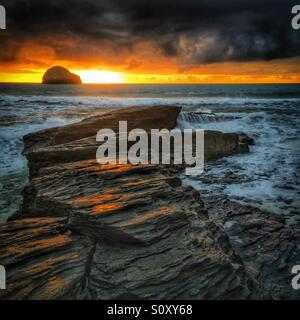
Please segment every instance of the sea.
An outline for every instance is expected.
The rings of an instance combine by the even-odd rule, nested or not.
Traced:
[[[21,192],[28,180],[28,171],[26,159],[23,154],[23,136],[32,132],[76,122],[89,116],[98,115],[111,108],[121,108],[131,106],[148,106],[159,105],[182,106],[182,112],[178,120],[178,128],[201,128],[207,130],[217,130],[225,132],[244,132],[255,140],[255,145],[250,146],[250,153],[226,157],[210,163],[206,163],[204,173],[196,177],[182,176],[184,183],[190,184],[204,195],[221,194],[235,201],[257,207],[267,212],[284,215],[288,224],[300,222],[300,84],[218,85],[130,85],[126,84],[104,85],[83,85],[79,86],[63,85],[14,84],[0,84],[0,223],[6,222],[7,218],[17,211],[22,201]]]

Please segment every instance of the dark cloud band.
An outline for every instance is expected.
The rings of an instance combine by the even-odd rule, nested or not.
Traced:
[[[47,44],[54,47],[58,54],[63,51],[63,47],[58,48],[50,41],[58,34],[63,35],[67,38],[84,39],[84,43],[96,44],[100,41],[108,40],[116,46],[130,48],[136,43],[143,41],[154,41],[162,50],[166,56],[177,57],[182,63],[189,64],[207,63],[223,61],[241,61],[268,60],[295,56],[300,55],[300,33],[291,28],[291,9],[296,1],[282,0],[186,0],[180,1],[172,0],[103,0],[99,1],[59,0],[46,1],[34,0],[5,0],[1,2],[7,8],[7,21],[9,36],[0,36],[0,44],[1,48],[0,57],[1,61],[9,61],[14,59],[14,54],[25,41],[43,41],[43,37],[47,35]]]

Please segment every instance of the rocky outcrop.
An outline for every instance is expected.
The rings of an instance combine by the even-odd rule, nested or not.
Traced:
[[[43,76],[42,83],[45,84],[81,84],[82,82],[80,76],[70,72],[70,71],[63,67],[59,66],[55,66],[47,70]]]
[[[8,269],[8,290],[3,298],[66,298],[70,297],[78,299],[85,298],[100,299],[123,298],[158,299],[175,298],[247,298],[254,294],[250,290],[252,281],[248,276],[230,248],[226,235],[210,220],[199,202],[197,193],[192,189],[181,185],[180,180],[162,172],[158,166],[99,165],[94,161],[83,161],[74,163],[45,168],[42,175],[32,181],[38,193],[31,206],[24,208],[24,214],[35,218],[15,220],[3,226],[1,232],[6,237],[0,255],[0,259]],[[20,268],[26,266],[27,283],[20,281]],[[45,224],[35,232],[33,224]],[[48,260],[58,261],[47,268]],[[21,294],[17,289],[24,288]],[[39,288],[37,295],[35,287]],[[34,283],[29,279],[36,279]]]
[[[149,128],[173,128],[181,108],[156,106],[151,108],[131,108],[109,112],[105,116],[91,118],[74,125],[43,131],[25,137],[25,150],[31,172],[30,182],[24,191],[24,203],[18,218],[0,226],[0,263],[7,268],[7,291],[0,291],[0,298],[7,299],[174,299],[238,299],[278,297],[285,298],[294,297],[283,276],[295,247],[294,234],[278,219],[263,222],[264,215],[257,211],[248,213],[246,219],[240,206],[222,206],[217,202],[214,210],[214,200],[204,199],[193,188],[183,185],[177,175],[183,166],[98,164],[95,158],[95,135],[97,130],[108,127],[117,129],[117,123],[120,119],[129,121],[129,127]],[[247,150],[240,146],[239,135],[208,131],[205,140],[208,159]],[[226,220],[230,216],[236,216],[235,234],[227,233]],[[238,237],[243,237],[243,249],[238,248]],[[264,236],[267,240],[265,246],[259,236]],[[74,158],[73,148],[78,151],[78,156]]]
[[[127,121],[128,131],[137,128],[142,128],[149,132],[152,128],[161,129],[171,129],[176,126],[176,122],[181,110],[181,107],[158,106],[153,107],[134,107],[118,110],[114,110],[103,115],[89,118],[77,123],[65,126],[41,131],[37,133],[29,134],[24,137],[25,148],[24,152],[29,162],[30,176],[37,175],[39,168],[50,166],[53,164],[71,162],[90,159],[94,157],[99,144],[96,140],[96,134],[100,129],[109,128],[118,134],[119,126],[119,121]],[[232,154],[248,152],[248,144],[240,141],[240,135],[233,133],[223,133],[216,131],[205,131],[205,158],[209,160]]]

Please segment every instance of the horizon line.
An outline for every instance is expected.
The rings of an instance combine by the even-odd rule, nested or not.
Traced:
[[[118,86],[123,85],[261,85],[279,85],[296,84],[300,84],[300,82],[245,82],[239,83],[231,82],[233,83],[223,82],[214,82],[186,83],[176,83],[172,82],[168,83],[100,83],[102,82],[97,83],[93,83],[71,84],[44,84],[40,82],[1,82],[0,80],[0,84],[32,84],[46,86],[53,86],[70,85],[74,86],[95,85],[114,85]]]

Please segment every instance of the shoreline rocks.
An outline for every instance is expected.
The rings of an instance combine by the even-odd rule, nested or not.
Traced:
[[[112,111],[102,116],[89,118],[77,124],[46,130],[28,135],[24,138],[26,154],[30,170],[30,182],[23,191],[24,201],[18,217],[0,226],[0,263],[7,268],[7,291],[0,291],[1,299],[240,299],[295,298],[294,294],[284,281],[289,264],[296,247],[293,233],[281,221],[270,219],[264,223],[264,212],[247,212],[238,205],[219,205],[218,201],[205,199],[191,187],[183,185],[178,175],[184,166],[98,164],[95,158],[95,133],[102,128],[115,129],[119,120],[129,120],[129,128],[174,128],[181,108],[156,106],[130,108]],[[213,131],[205,136],[207,158],[212,159],[240,152],[246,152],[248,148],[240,148],[239,134],[225,134]],[[226,223],[230,216],[237,217],[241,215],[248,217],[234,220],[235,229],[228,233]],[[243,237],[244,249],[240,249],[233,240],[238,236]],[[260,250],[256,244],[264,245],[258,241],[259,237],[267,237],[266,245]],[[279,279],[281,283],[275,288],[273,284]],[[78,155],[74,159],[74,147]],[[269,268],[274,265],[275,272]],[[263,270],[262,277],[257,276]]]

